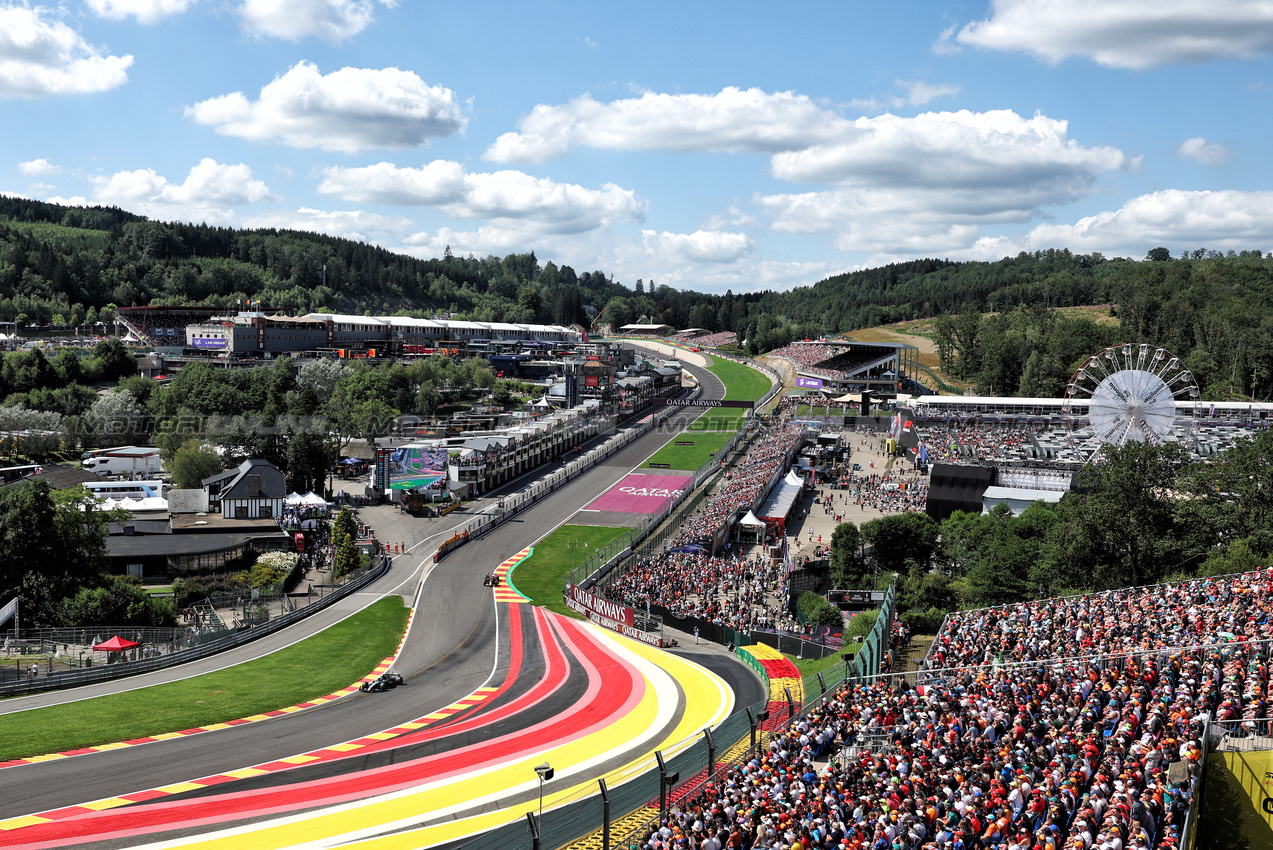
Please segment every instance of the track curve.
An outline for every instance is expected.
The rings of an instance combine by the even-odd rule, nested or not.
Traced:
[[[287,717],[210,734],[0,771],[0,817],[7,818],[3,845],[27,847],[99,846],[319,846],[356,841],[362,846],[425,846],[448,841],[520,818],[523,805],[539,792],[532,765],[548,757],[559,773],[544,791],[547,808],[621,766],[650,759],[653,753],[724,719],[733,705],[731,689],[719,677],[697,665],[583,623],[509,600],[499,602],[479,578],[524,547],[531,535],[538,538],[608,488],[698,414],[679,412],[672,426],[646,435],[562,490],[537,502],[529,511],[435,565],[425,563],[411,628],[395,667],[408,678],[401,690],[382,694],[360,694]],[[711,399],[723,396],[723,386],[710,372],[690,367]],[[435,525],[415,530],[420,538]]]

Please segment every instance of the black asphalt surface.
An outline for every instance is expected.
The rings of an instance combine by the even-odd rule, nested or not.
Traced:
[[[486,684],[499,685],[508,666],[507,617],[500,617],[490,589],[482,587],[482,577],[501,562],[546,534],[617,482],[702,411],[685,409],[556,493],[547,494],[519,516],[433,566],[430,555],[452,526],[468,523],[473,516],[455,514],[432,524],[386,507],[361,509],[364,518],[384,541],[403,541],[411,547],[409,554],[396,556],[390,573],[351,598],[281,633],[212,659],[142,677],[108,683],[101,690],[120,690],[195,674],[262,655],[301,638],[390,592],[413,598],[421,571],[425,575],[411,631],[394,669],[406,676],[406,684],[392,692],[354,695],[306,711],[249,725],[139,746],[0,770],[0,818],[8,818],[220,773],[325,747],[411,721],[452,703]],[[694,656],[736,688],[740,707],[755,701],[761,684],[740,665],[725,657]],[[0,703],[0,726],[22,720],[21,708],[40,704],[38,697]],[[721,398],[724,386],[709,371],[686,366],[702,384],[705,398]],[[43,697],[51,702],[86,698],[91,693],[86,689]],[[554,706],[543,705],[531,716],[510,722],[532,724],[553,713]],[[290,772],[273,775],[276,783],[295,781]],[[533,478],[549,474],[554,466],[538,469]],[[218,789],[223,792],[237,790],[234,782]]]

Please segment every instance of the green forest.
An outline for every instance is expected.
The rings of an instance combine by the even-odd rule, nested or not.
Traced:
[[[117,306],[185,303],[224,306],[259,302],[261,310],[295,313],[327,311],[434,316],[490,321],[600,324],[616,326],[639,320],[736,332],[753,355],[799,340],[903,321],[931,318],[943,370],[985,394],[1056,396],[1079,361],[1110,343],[1130,341],[1161,345],[1187,361],[1209,400],[1273,397],[1273,255],[1257,250],[1223,253],[1197,248],[1179,254],[1155,247],[1142,259],[1114,258],[1055,249],[989,262],[913,261],[839,275],[785,292],[702,293],[638,279],[629,286],[600,270],[583,273],[526,255],[418,259],[349,240],[296,231],[252,230],[157,222],[114,208],[75,208],[15,198],[0,198],[0,322],[45,326],[75,326],[109,319]],[[1102,305],[1111,323],[1059,314],[1053,307]]]

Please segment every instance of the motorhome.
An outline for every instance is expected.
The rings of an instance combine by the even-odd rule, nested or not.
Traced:
[[[102,476],[121,476],[129,478],[145,478],[160,475],[163,471],[160,449],[152,447],[127,446],[109,450],[83,461],[82,465],[84,469]]]
[[[120,500],[127,498],[138,500],[149,498],[165,498],[170,488],[168,484],[159,480],[137,480],[133,481],[118,481],[86,482],[82,484],[84,489],[103,499]]]

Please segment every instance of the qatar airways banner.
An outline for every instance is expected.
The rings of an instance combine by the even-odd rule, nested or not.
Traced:
[[[631,607],[625,606],[595,595],[572,584],[567,583],[565,587],[564,600],[566,606],[583,615],[592,622],[602,627],[656,647],[662,647],[662,642],[660,638],[635,627],[635,612]]]
[[[565,601],[570,608],[588,616],[596,622],[609,628],[618,625],[632,627],[635,622],[634,609],[593,594],[572,584],[567,584],[565,590]]]
[[[630,474],[584,509],[590,511],[650,514],[658,512],[669,500],[678,496],[692,487],[693,475],[656,475]]]

